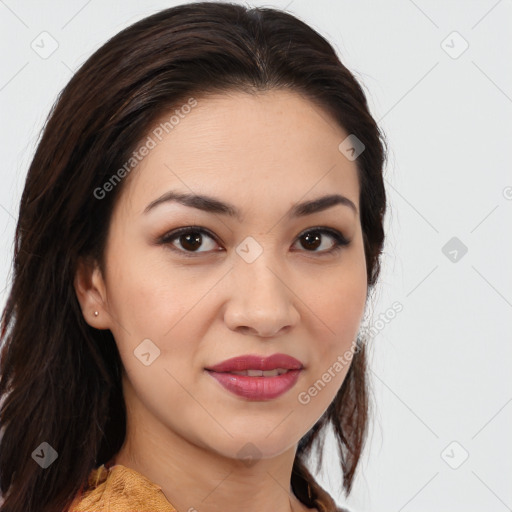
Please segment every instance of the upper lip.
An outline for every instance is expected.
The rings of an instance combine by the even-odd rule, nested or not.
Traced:
[[[267,357],[255,355],[244,355],[231,358],[213,366],[205,368],[209,370],[217,372],[228,372],[250,370],[263,370],[261,371],[273,370],[279,368],[291,370],[298,370],[303,368],[302,362],[286,354],[277,353]]]

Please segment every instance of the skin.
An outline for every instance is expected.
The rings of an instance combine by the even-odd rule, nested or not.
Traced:
[[[105,275],[96,267],[80,266],[74,284],[87,323],[96,328],[112,330],[124,367],[123,386],[127,412],[127,436],[115,462],[134,469],[161,486],[166,497],[179,511],[238,512],[309,510],[293,494],[289,482],[298,442],[324,413],[341,386],[351,363],[345,365],[306,406],[299,402],[298,395],[312,386],[344,352],[353,348],[366,302],[367,281],[360,215],[343,204],[306,217],[290,219],[285,215],[295,203],[338,192],[350,199],[359,210],[359,187],[355,161],[349,161],[337,148],[348,135],[325,111],[295,92],[273,91],[251,95],[239,92],[198,98],[198,105],[158,144],[129,176],[113,212],[107,241]],[[242,354],[268,355],[280,352],[298,358],[305,366],[295,387],[271,401],[249,401],[227,391],[203,369]],[[163,203],[144,215],[144,207],[170,189],[213,196],[240,209],[244,222],[218,214],[208,213],[176,203]],[[196,225],[209,229],[218,239],[204,235],[196,247],[179,236],[167,244],[158,244],[158,238],[177,228]],[[308,245],[303,232],[319,225],[339,230],[351,243],[328,255],[336,240],[324,232],[318,245]],[[254,262],[248,263],[234,251],[247,236],[252,236],[264,251]],[[148,337],[161,352],[149,366],[143,365],[133,352]],[[248,442],[256,446],[260,455],[253,465],[246,464],[237,454]],[[184,254],[195,251],[195,258]]]

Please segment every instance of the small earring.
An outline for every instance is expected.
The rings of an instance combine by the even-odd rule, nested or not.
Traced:
[[[99,312],[98,311],[94,311],[94,315],[96,318],[99,314]]]

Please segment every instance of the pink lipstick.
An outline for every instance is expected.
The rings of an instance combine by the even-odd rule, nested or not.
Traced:
[[[206,368],[207,372],[229,391],[248,400],[270,400],[282,395],[295,385],[303,368],[302,362],[285,354],[275,354],[269,357],[253,355],[246,355],[232,358],[210,367]]]

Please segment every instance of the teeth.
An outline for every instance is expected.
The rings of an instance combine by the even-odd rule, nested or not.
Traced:
[[[253,369],[243,371],[239,371],[229,372],[229,373],[237,375],[255,377],[273,377],[281,375],[287,372],[287,369],[277,368],[277,369],[265,371],[259,370],[251,370]]]

